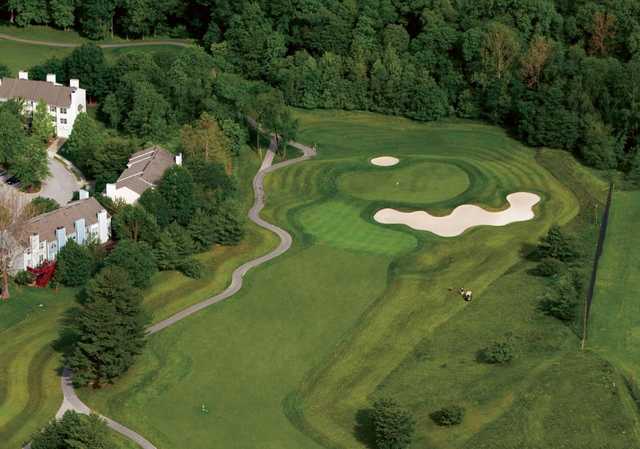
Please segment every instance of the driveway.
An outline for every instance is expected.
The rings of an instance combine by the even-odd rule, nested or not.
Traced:
[[[43,184],[41,191],[36,195],[56,200],[62,206],[66,204],[72,199],[73,193],[81,187],[80,181],[61,161],[54,157],[49,157],[48,163],[50,174]]]

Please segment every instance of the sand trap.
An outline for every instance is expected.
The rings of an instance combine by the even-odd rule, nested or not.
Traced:
[[[384,156],[380,156],[382,157],[377,157],[370,160],[371,164],[378,166],[381,166],[386,167],[395,165],[399,163],[399,159],[395,158],[396,157]]]
[[[538,195],[526,192],[518,192],[507,195],[506,199],[511,206],[505,210],[495,212],[487,211],[475,205],[462,205],[454,209],[448,216],[440,217],[434,216],[424,211],[404,212],[388,208],[379,211],[373,216],[377,222],[385,224],[403,224],[417,230],[429,231],[443,237],[452,237],[460,235],[466,230],[473,227],[482,225],[497,226],[504,226],[511,223],[531,220],[535,215],[532,209],[541,199]]]

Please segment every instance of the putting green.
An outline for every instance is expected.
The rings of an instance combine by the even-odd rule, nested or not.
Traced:
[[[363,220],[360,215],[360,209],[357,204],[340,201],[329,201],[313,207],[305,208],[300,214],[299,219],[305,231],[319,241],[339,248],[383,254],[392,255],[412,250],[416,247],[417,240],[407,233],[399,230],[386,229]]]
[[[362,170],[343,173],[338,180],[338,189],[342,192],[364,200],[377,201],[386,201],[394,203],[409,203],[424,204],[447,200],[463,193],[470,185],[469,177],[465,171],[454,164],[439,162],[426,161],[418,159],[410,160],[402,159],[399,166],[391,167],[375,167]]]

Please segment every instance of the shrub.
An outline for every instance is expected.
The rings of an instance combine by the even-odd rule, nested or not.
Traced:
[[[570,321],[575,319],[578,294],[578,287],[576,283],[576,277],[570,272],[558,278],[558,279],[545,293],[541,299],[539,305],[539,309],[546,314],[564,321]]]
[[[137,242],[130,240],[121,240],[114,250],[107,256],[104,262],[105,266],[116,266],[122,268],[127,272],[132,283],[135,287],[144,288],[149,285],[151,277],[156,273],[157,269],[156,261],[151,248],[146,242]]]
[[[557,275],[563,273],[565,270],[565,264],[561,261],[557,259],[551,258],[545,258],[540,261],[540,263],[534,268],[533,273],[538,276],[548,277]]]
[[[375,431],[376,445],[377,449],[403,449],[409,446],[415,429],[415,421],[410,412],[400,406],[395,400],[388,398],[384,398],[376,401],[373,406],[373,422]]]
[[[501,364],[506,363],[512,360],[514,355],[512,346],[507,342],[494,342],[494,343],[478,352],[478,361],[490,364]]]
[[[434,412],[431,415],[432,420],[437,424],[441,426],[450,426],[457,425],[461,423],[463,419],[465,411],[464,408],[456,405],[451,405],[453,406],[448,406]]]
[[[580,256],[573,239],[562,232],[559,227],[554,225],[550,229],[547,235],[540,242],[535,252],[535,256],[539,259],[548,258],[553,258],[565,262],[573,261]]]
[[[40,197],[38,196],[33,199],[30,203],[31,209],[34,215],[38,215],[53,211],[60,207],[58,203],[54,200],[49,198]]]
[[[180,272],[187,276],[191,278],[198,279],[202,277],[203,273],[203,267],[201,263],[197,260],[192,258],[186,258],[179,263],[177,267]]]
[[[35,280],[35,275],[32,273],[28,271],[20,271],[15,275],[14,279],[15,283],[19,285],[28,285],[32,284]]]

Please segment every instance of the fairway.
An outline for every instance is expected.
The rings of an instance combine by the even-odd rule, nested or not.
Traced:
[[[322,447],[363,448],[371,445],[365,417],[373,399],[382,395],[395,395],[417,417],[416,438],[411,447],[493,449],[565,447],[576,438],[581,449],[627,449],[636,443],[631,434],[620,431],[629,428],[632,417],[612,397],[611,385],[617,374],[594,353],[577,353],[578,339],[565,324],[537,312],[537,301],[546,284],[527,273],[532,264],[522,259],[523,246],[535,244],[552,224],[570,224],[580,210],[579,189],[596,191],[601,185],[572,176],[578,165],[567,153],[525,148],[494,127],[472,122],[422,123],[367,113],[295,111],[300,123],[299,141],[318,145],[318,157],[274,172],[266,178],[267,207],[262,216],[288,230],[295,237],[291,251],[246,275],[244,288],[231,300],[211,307],[151,337],[147,348],[134,368],[112,387],[97,391],[81,390],[80,395],[91,407],[144,435],[159,448],[315,449]],[[462,204],[476,204],[488,209],[503,208],[507,193],[532,191],[541,197],[532,220],[499,227],[480,226],[454,238],[440,238],[428,232],[374,223],[372,214],[382,206],[423,208],[443,216]],[[517,358],[506,367],[477,363],[476,352],[502,337],[516,342]],[[459,403],[467,409],[467,419],[454,429],[436,428],[428,414],[447,403]],[[179,291],[159,289],[153,293],[154,319],[164,316],[181,300]],[[369,161],[380,154],[399,158],[398,166],[374,168]],[[449,289],[464,286],[473,289],[475,300],[468,305]],[[557,176],[537,162],[540,157],[549,166],[567,168],[569,175]],[[203,403],[210,412],[201,413]]]
[[[601,353],[623,368],[624,372],[635,382],[640,381],[640,296],[640,234],[637,230],[640,219],[640,191],[632,192],[616,192],[613,197],[603,255],[600,262],[595,293],[592,307],[588,341],[588,347]]]

